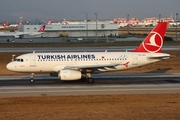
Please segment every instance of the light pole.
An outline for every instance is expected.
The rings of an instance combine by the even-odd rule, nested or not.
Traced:
[[[129,18],[129,14],[127,14],[127,25],[128,25]],[[127,26],[127,31],[127,33],[128,31],[127,36],[129,36],[129,26]]]
[[[96,41],[94,42],[97,42],[97,13],[95,13],[96,17]]]
[[[161,14],[159,14],[159,23],[161,20]]]
[[[178,40],[177,35],[177,23],[178,17],[178,13],[176,13],[176,40]]]
[[[86,41],[88,37],[88,14],[86,12]]]

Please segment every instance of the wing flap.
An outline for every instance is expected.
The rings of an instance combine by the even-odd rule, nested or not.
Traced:
[[[110,67],[114,67],[118,65],[119,64],[104,64],[102,65],[89,65],[75,66],[67,66],[63,69],[88,69],[99,68]]]

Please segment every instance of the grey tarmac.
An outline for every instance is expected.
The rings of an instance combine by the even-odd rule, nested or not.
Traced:
[[[63,81],[65,82],[60,81],[57,77],[51,77],[47,75],[38,75],[34,78],[37,80],[33,84],[29,82],[29,77],[25,75],[26,76],[1,76],[0,81],[0,97],[10,97],[33,96],[49,96],[72,95],[89,95],[112,94],[155,94],[164,93],[162,94],[171,93],[180,93],[180,73],[143,73],[141,74],[102,74],[92,75],[95,79],[95,83],[91,84],[90,84],[85,81]]]

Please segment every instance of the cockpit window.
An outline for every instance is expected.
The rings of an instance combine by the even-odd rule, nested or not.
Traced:
[[[17,59],[14,59],[14,61],[21,62],[25,61],[24,60],[19,58],[15,58]]]

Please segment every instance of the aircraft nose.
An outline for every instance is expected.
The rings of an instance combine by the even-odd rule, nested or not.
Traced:
[[[9,62],[6,66],[7,69],[13,71],[13,65],[10,63]]]

